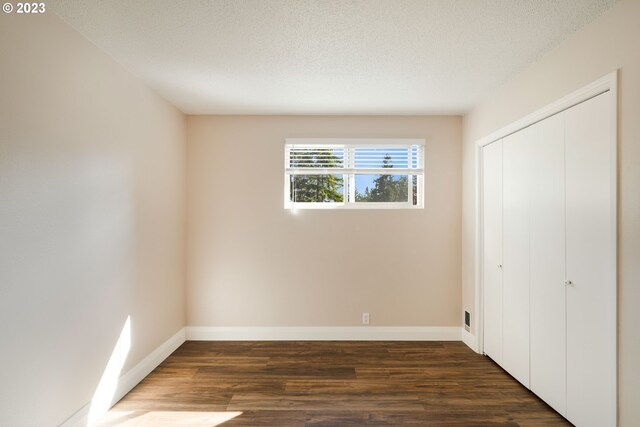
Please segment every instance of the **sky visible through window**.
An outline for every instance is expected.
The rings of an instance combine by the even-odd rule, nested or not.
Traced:
[[[390,156],[387,167],[402,168],[417,167],[417,158],[414,158],[411,165],[408,162],[408,157],[407,148],[401,147],[393,148],[386,147],[382,148],[365,148],[357,149],[355,159],[355,167],[358,168],[362,167],[367,168],[382,168],[385,156]],[[357,192],[364,194],[367,188],[372,189],[375,185],[374,180],[380,176],[378,175],[369,174],[365,175],[360,174],[355,176],[355,186]],[[343,149],[334,149],[334,155],[342,156]],[[392,179],[399,180],[402,176],[393,174]]]
[[[374,180],[380,176],[378,175],[356,175],[355,179],[355,183],[356,191],[360,193],[364,194],[367,188],[372,189],[375,185]],[[399,175],[392,175],[393,180],[398,180],[402,177]]]

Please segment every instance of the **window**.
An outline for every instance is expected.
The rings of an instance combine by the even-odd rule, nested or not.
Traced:
[[[371,209],[388,208],[410,209],[423,207],[424,156],[424,140],[418,139],[287,139],[285,147],[285,208],[367,208]]]

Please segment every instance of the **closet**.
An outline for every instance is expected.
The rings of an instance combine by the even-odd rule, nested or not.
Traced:
[[[483,337],[484,353],[576,426],[614,426],[616,421],[616,359],[615,278],[612,252],[615,244],[615,186],[615,160],[612,156],[611,92],[605,92],[482,147],[482,180],[481,184]]]

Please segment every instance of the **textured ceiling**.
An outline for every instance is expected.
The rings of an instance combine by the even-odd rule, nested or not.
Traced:
[[[51,0],[47,3],[66,21],[184,112],[191,114],[460,114],[469,110],[497,87],[612,5],[616,0],[224,0],[199,1],[153,0]]]

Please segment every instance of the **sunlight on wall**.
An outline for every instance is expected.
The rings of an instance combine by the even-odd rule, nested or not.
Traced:
[[[213,427],[218,426],[242,414],[242,412],[202,412],[180,411],[111,411],[103,416],[100,420],[100,425],[105,427],[109,426],[128,427],[126,426],[147,427],[171,427],[180,426],[201,427]]]
[[[105,369],[92,399],[88,419],[88,425],[93,425],[101,415],[108,411],[112,404],[116,392],[121,371],[129,352],[131,345],[131,327],[130,316],[128,316],[120,335]]]

